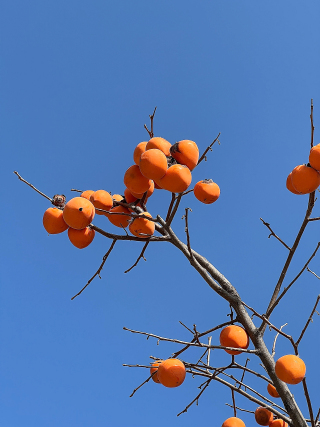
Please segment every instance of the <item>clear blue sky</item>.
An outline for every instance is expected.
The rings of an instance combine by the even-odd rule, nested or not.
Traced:
[[[305,213],[308,196],[294,196],[285,189],[286,176],[296,165],[307,162],[310,140],[310,98],[314,98],[315,143],[319,143],[320,115],[319,77],[320,61],[319,1],[273,1],[138,1],[4,0],[0,10],[1,159],[2,204],[1,287],[1,368],[0,425],[6,427],[77,427],[218,426],[232,414],[230,391],[213,383],[198,403],[177,419],[176,415],[198,394],[199,379],[188,378],[182,386],[173,390],[149,383],[129,399],[130,392],[146,378],[148,371],[121,367],[123,363],[148,364],[150,355],[166,358],[179,348],[175,345],[162,343],[123,331],[123,326],[187,340],[188,332],[178,324],[179,320],[202,331],[227,320],[228,305],[213,293],[176,250],[167,244],[151,244],[143,261],[129,274],[123,273],[136,259],[143,244],[118,242],[103,271],[101,280],[97,279],[75,301],[70,301],[96,270],[110,242],[98,234],[89,248],[80,251],[71,245],[66,235],[48,236],[41,223],[48,202],[14,177],[13,169],[50,196],[61,192],[72,198],[71,188],[102,190],[123,193],[123,173],[131,165],[134,147],[148,136],[143,127],[156,105],[155,133],[173,142],[183,139],[195,140],[202,151],[221,131],[221,146],[215,146],[207,161],[194,171],[193,182],[210,177],[221,187],[221,197],[214,205],[203,206],[190,194],[182,203],[173,228],[184,241],[183,207],[193,207],[189,217],[192,247],[208,258],[236,287],[245,301],[263,313],[288,251],[268,234],[258,217],[263,217],[290,246]],[[320,288],[318,278],[305,272],[272,318],[277,327],[289,322],[284,331],[296,337],[307,319]],[[301,345],[300,355],[306,362],[311,398],[319,400],[319,319],[316,315]],[[285,284],[296,275],[318,243],[320,222],[309,225]],[[158,191],[148,202],[150,213],[164,215],[171,196]],[[223,352],[213,351],[212,361],[218,365],[230,361]],[[105,219],[98,217],[93,223],[109,231],[118,231]],[[279,337],[276,357],[292,351]],[[255,405],[237,396],[237,406],[254,411]],[[303,402],[302,385],[291,387],[297,401]],[[184,354],[186,361],[197,361],[197,351]],[[320,274],[319,256],[309,266]],[[241,415],[248,426],[254,422],[251,414]],[[255,389],[265,393],[264,385],[254,380]],[[267,342],[271,348],[274,334],[268,334]],[[319,201],[313,212],[320,216]],[[253,357],[250,366],[260,369]]]

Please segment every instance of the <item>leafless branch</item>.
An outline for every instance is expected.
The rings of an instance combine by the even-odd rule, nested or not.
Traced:
[[[313,147],[314,143],[314,132],[313,115],[313,99],[311,99],[311,110],[310,114],[311,130],[311,148]]]
[[[171,201],[167,212],[166,219],[165,221],[167,222],[169,220],[172,210],[174,203],[176,199],[176,197],[175,193],[172,193]]]
[[[316,301],[316,302],[306,323],[300,335],[295,344],[298,347],[299,344],[310,323],[311,322],[313,321],[312,317],[316,311],[316,309],[320,299],[320,295],[318,295]]]
[[[187,329],[190,333],[194,334],[195,333],[182,322],[180,320],[179,323]]]
[[[291,251],[291,249],[280,237],[275,234],[271,227],[269,223],[265,222],[260,216],[260,219],[262,222],[269,230],[271,232],[268,237],[269,239],[272,235],[273,236],[280,242],[290,251]]]
[[[236,406],[236,409],[240,411],[254,414],[254,411],[252,411],[244,409],[241,408]],[[227,403],[226,404],[226,405],[232,408],[234,406]]]
[[[231,389],[232,400],[233,404],[234,417],[238,416],[237,415],[236,409],[235,398],[234,391],[235,390]]]
[[[71,300],[75,299],[77,296],[81,294],[84,290],[93,280],[97,275],[101,280],[100,273],[107,259],[114,247],[117,240],[115,239],[114,239],[109,249],[105,255],[104,254],[102,262],[95,274],[90,278],[85,286],[75,295],[71,298]]]
[[[274,357],[275,353],[275,348],[277,339],[282,330],[283,327],[287,325],[287,323],[285,323],[285,324],[281,326],[274,339],[272,350],[272,357]]]
[[[154,134],[153,127],[153,123],[155,114],[157,107],[155,107],[152,115],[149,115],[150,120],[151,124],[150,122],[150,129],[151,129],[150,131],[145,123],[144,127],[148,133],[151,140],[152,137],[153,139]]]
[[[207,364],[209,367],[210,363],[210,357],[211,353],[211,349],[209,346],[207,356]],[[211,346],[211,344],[212,336],[208,337],[208,345]]]
[[[276,300],[271,308],[272,311],[278,304],[283,297],[288,291],[291,287],[301,275],[307,267],[311,260],[313,259],[317,252],[320,246],[320,242],[319,241],[316,248],[304,266],[295,278],[291,281],[289,285],[285,287],[283,291],[280,295]]]
[[[23,182],[29,186],[38,193],[44,197],[52,203],[53,203],[53,199],[49,197],[43,193],[35,187],[30,183],[23,179],[17,171],[12,172]]]
[[[167,225],[170,226],[178,209],[183,193],[179,193],[177,197],[176,198],[175,203],[169,218],[166,222]],[[159,219],[159,216],[156,218]]]
[[[159,241],[157,242],[163,241],[167,241],[171,240],[167,237],[154,236],[146,238],[141,238],[133,236],[123,235],[118,235],[107,232],[96,226],[92,224],[91,223],[90,227],[97,232],[102,235],[106,237],[111,239],[122,240],[136,241],[140,242],[147,241],[154,242]]]
[[[310,269],[308,268],[310,267],[307,267],[307,271],[309,272],[319,279],[320,279],[320,276],[319,276]]]
[[[316,221],[320,220],[320,217],[316,217],[312,218],[309,218],[309,222]]]
[[[76,192],[83,193],[83,191],[78,189],[72,189],[69,191]]]
[[[188,342],[180,340],[169,338],[162,337],[157,335],[145,332],[133,330],[125,327],[123,327],[123,329],[130,332],[148,336],[148,337],[152,337],[157,339],[161,341],[173,342],[179,344],[187,345],[189,346],[219,349],[230,350],[234,350],[247,353],[255,353],[258,351],[254,350],[242,349],[232,347],[208,345],[203,343],[193,342]]]
[[[189,208],[185,208],[185,214],[182,218],[182,219],[185,218],[185,230],[187,238],[187,244],[189,251],[191,259],[193,256],[190,243],[190,237],[188,225],[188,215],[189,211],[193,211]]]
[[[243,382],[246,370],[244,368],[243,371],[241,379],[241,384]],[[245,368],[246,368],[248,363],[250,360],[251,359],[247,358],[245,364]],[[240,389],[241,385],[240,383],[239,387]]]
[[[186,406],[184,410],[177,414],[177,416],[179,416],[183,413],[186,413],[189,408],[191,407],[194,402],[197,402],[198,405],[198,400],[202,394],[209,385],[211,381],[211,379],[209,379],[199,387],[199,388],[204,384],[206,385],[201,389],[201,390],[199,394],[193,399],[191,403]]]
[[[136,388],[133,391],[129,397],[131,398],[139,389],[151,379],[156,372],[154,372],[154,373],[150,375],[147,379]]]
[[[209,145],[201,156],[198,161],[197,166],[205,159],[206,161],[206,155],[210,149],[211,152],[212,151],[212,147],[216,141],[217,143],[218,141],[219,146],[220,144],[219,137],[221,133],[219,131],[219,133],[212,143]]]
[[[128,269],[123,273],[127,273],[133,269],[138,263],[141,258],[143,258],[145,262],[146,260],[145,256],[144,258],[144,253],[146,249],[149,244],[149,241],[147,241],[143,247],[143,248],[139,256],[134,264]]]
[[[306,380],[306,378],[305,377],[302,381],[304,392],[306,399],[309,412],[311,424],[312,427],[315,427],[315,423],[314,418],[312,406],[308,390]]]

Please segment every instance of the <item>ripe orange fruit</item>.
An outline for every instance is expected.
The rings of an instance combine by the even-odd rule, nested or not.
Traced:
[[[168,157],[171,155],[170,152],[171,143],[164,139],[165,138],[157,137],[152,137],[148,142],[146,146],[146,150],[154,149],[158,149],[160,150]]]
[[[133,154],[133,157],[135,164],[139,165],[141,155],[145,150],[147,143],[147,141],[143,141],[145,142],[140,142],[136,147]]]
[[[271,427],[288,427],[288,425],[284,420],[280,419],[275,419],[277,420],[272,421],[270,425],[268,426]]]
[[[303,194],[307,194],[312,192],[316,190],[320,184],[320,174],[314,169],[310,166],[304,165],[300,165],[295,167],[291,173],[291,182],[293,187],[298,193]]]
[[[191,172],[187,166],[178,164],[174,164],[169,168],[164,176],[159,180],[157,180],[157,184],[161,186],[164,189],[174,193],[180,193],[186,190],[189,186],[191,184],[192,178]]]
[[[127,215],[120,215],[123,214],[130,214],[130,212],[126,207],[119,205],[109,210],[111,211],[108,212],[113,213],[118,213],[118,215],[113,215],[105,214],[111,223],[116,226],[122,228],[126,228],[129,224],[131,220],[131,217]]]
[[[273,385],[269,383],[267,387],[267,390],[270,395],[275,398],[276,398],[280,397],[276,389]]]
[[[90,200],[95,207],[96,208],[105,210],[109,211],[112,207],[113,205],[113,201],[112,197],[107,191],[103,190],[98,190],[91,194],[90,199]],[[100,215],[104,215],[104,213],[102,212],[96,211],[96,214]]]
[[[146,199],[145,201],[153,194],[155,186],[154,183],[154,181],[151,181],[151,184],[148,190],[147,191]],[[143,197],[144,193],[140,194],[133,192],[130,193],[135,197],[137,198],[135,199],[141,199]]]
[[[197,199],[201,202],[206,204],[210,204],[213,203],[219,198],[220,194],[220,190],[219,186],[210,179],[207,179],[197,182],[194,188],[194,194]]]
[[[240,419],[236,417],[231,417],[224,421],[224,424],[223,422],[222,427],[245,427],[245,426],[244,422]]]
[[[138,198],[134,196],[133,195],[127,187],[124,191],[125,200],[127,203],[131,203],[135,202]]]
[[[232,347],[236,348],[247,349],[249,345],[249,338],[247,333],[242,327],[235,325],[230,325],[221,330],[220,336],[220,345],[227,347]],[[228,354],[235,355],[240,354],[240,351],[232,350],[225,350]]]
[[[68,236],[71,243],[76,247],[80,249],[82,249],[88,246],[93,240],[95,236],[95,231],[89,227],[80,230],[78,230],[71,228],[68,229]]]
[[[145,218],[136,218],[130,223],[129,228],[130,232],[135,236],[140,238],[144,238],[149,237],[153,235],[155,230],[155,223]],[[152,217],[150,213],[146,212],[142,213],[144,214],[139,214],[139,216],[142,215],[149,216],[147,217]]]
[[[320,144],[319,144],[315,146],[310,150],[309,158],[309,162],[310,164],[315,170],[320,171]]]
[[[160,382],[158,378],[158,374],[157,373],[159,365],[161,364],[163,360],[160,360],[153,362],[150,369],[150,375],[154,373],[154,372],[156,373],[152,376],[152,380],[157,383],[161,383]]]
[[[150,149],[141,154],[140,160],[139,167],[143,176],[153,180],[162,178],[165,174],[168,168],[167,162],[167,158],[161,150],[157,149]]]
[[[277,361],[275,365],[275,372],[278,378],[284,382],[288,384],[297,384],[301,382],[305,376],[306,368],[305,364],[302,359],[295,355],[287,355],[280,357]]]
[[[291,171],[287,178],[286,182],[286,186],[288,190],[294,194],[302,194],[295,190],[295,189],[292,184],[292,173]]]
[[[113,201],[117,202],[119,201],[123,201],[123,196],[119,194],[116,194],[112,195],[112,197]]]
[[[90,201],[85,198],[81,197],[76,197],[68,201],[63,211],[63,217],[65,222],[71,227],[75,229],[82,229],[88,226],[91,222],[95,214],[95,209],[93,205]]]
[[[173,388],[174,387],[180,386],[183,382],[185,378],[186,374],[186,370],[184,364],[178,359],[167,359],[160,364],[158,368],[158,378],[161,384],[167,387]]]
[[[68,225],[66,223],[63,218],[63,211],[55,207],[53,208],[49,207],[45,212],[43,218],[43,225],[46,230],[49,234],[57,234],[63,232],[68,229]]]
[[[194,141],[188,140],[183,140],[178,142],[171,146],[170,152],[173,158],[177,160],[178,163],[186,165],[191,171],[194,169],[198,162],[199,156],[199,150],[197,145]]]
[[[151,184],[151,180],[143,176],[141,173],[138,165],[134,165],[130,167],[129,167],[125,173],[124,178],[124,182],[125,186],[129,189],[129,191],[140,194],[146,192],[149,188]]]
[[[95,192],[92,190],[87,190],[83,192],[80,195],[80,197],[83,197],[89,200],[90,200],[90,196]]]
[[[269,425],[273,420],[273,413],[271,412],[267,409],[263,407],[258,407],[255,412],[255,419],[258,424],[264,426],[269,426]]]

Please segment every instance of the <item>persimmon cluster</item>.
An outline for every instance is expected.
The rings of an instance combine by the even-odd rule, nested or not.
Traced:
[[[166,361],[158,360],[151,364],[150,373],[154,382],[159,383],[167,387],[176,387],[181,385],[185,378],[186,371],[183,362],[178,359],[167,359]],[[302,359],[295,355],[286,355],[279,358],[275,365],[275,372],[277,377],[284,382],[288,384],[297,384],[301,382],[305,376],[306,368]],[[235,325],[229,325],[221,330],[220,337],[220,344],[224,347],[231,347],[239,350],[224,349],[228,354],[237,355],[241,353],[241,350],[247,349],[250,341],[247,333],[241,326]],[[255,419],[258,424],[262,426],[277,427],[288,427],[287,423],[281,419],[274,419],[273,413],[264,407],[258,407],[255,412]],[[225,420],[221,427],[245,427],[244,423],[240,418],[232,417]],[[275,398],[280,397],[276,389],[273,384],[269,383],[267,389],[269,395]]]
[[[183,140],[173,144],[160,137],[154,137],[147,141],[137,144],[133,154],[134,164],[128,168],[124,175],[124,182],[125,186],[124,195],[116,194],[112,195],[104,190],[87,190],[65,204],[65,196],[55,196],[53,203],[56,207],[47,209],[43,218],[43,224],[48,234],[57,234],[68,230],[68,237],[72,244],[80,249],[87,247],[94,240],[95,232],[90,226],[95,214],[106,216],[113,225],[124,229],[128,227],[131,234],[136,237],[143,238],[151,237],[155,230],[155,222],[147,219],[153,215],[146,211],[134,216],[136,206],[145,208],[146,201],[153,193],[155,188],[159,190],[163,189],[175,193],[184,193],[190,185],[192,180],[191,171],[198,165],[199,151],[197,144],[190,140]],[[205,179],[196,183],[193,192],[196,198],[203,203],[210,204],[214,202],[220,197],[220,187],[210,179]]]
[[[309,155],[309,162],[310,163],[296,166],[288,176],[286,183],[287,189],[294,194],[308,194],[314,191],[319,187],[320,183],[320,144],[319,144],[311,148]]]

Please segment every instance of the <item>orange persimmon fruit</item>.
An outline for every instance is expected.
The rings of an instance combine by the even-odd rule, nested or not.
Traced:
[[[136,147],[133,154],[133,159],[135,164],[139,165],[140,159],[140,158],[142,154],[145,150],[147,143],[147,141],[142,141],[144,142],[140,142]]]
[[[182,361],[175,359],[171,358],[173,359],[168,359],[164,361],[159,365],[157,373],[160,383],[165,386],[171,388],[179,386],[183,383],[186,375],[186,369]]]
[[[295,355],[286,355],[281,357],[276,361],[275,368],[275,372],[278,378],[284,382],[288,384],[297,384],[301,382],[305,376],[306,368],[305,364],[302,359]]]
[[[82,229],[88,226],[91,222],[94,217],[95,213],[95,209],[93,205],[90,201],[85,198],[81,197],[75,197],[67,202],[63,211],[63,217],[65,222],[71,227],[75,229]]]
[[[242,327],[235,325],[230,325],[221,330],[220,336],[220,342],[221,346],[228,347],[232,347],[236,348],[247,349],[249,345],[249,338],[247,333]],[[240,354],[242,351],[230,350],[225,350],[228,354],[235,355]]]
[[[286,182],[286,186],[288,190],[294,194],[302,194],[297,191],[296,190],[293,186],[292,181],[292,173],[291,171],[287,178]]]
[[[135,202],[138,198],[133,195],[128,188],[125,188],[124,192],[125,200],[127,203],[131,203]]]
[[[149,189],[147,191],[146,200],[153,194],[155,186],[154,181],[151,180],[151,183]],[[141,199],[143,197],[144,193],[140,194],[139,193],[131,192],[132,195],[138,199]]]
[[[264,407],[258,407],[255,412],[255,419],[258,424],[262,426],[269,426],[269,425],[273,420],[273,413],[266,408]]]
[[[270,395],[275,398],[279,398],[280,397],[276,389],[273,385],[269,383],[267,387],[267,390],[269,394]]]
[[[188,140],[181,140],[170,147],[170,152],[173,158],[179,163],[187,166],[192,171],[198,163],[199,155],[199,150],[197,145],[194,141]]]
[[[269,427],[288,427],[288,425],[284,420],[280,419],[277,419],[273,421],[269,424]]]
[[[213,203],[219,198],[220,194],[220,190],[219,186],[210,179],[206,179],[196,183],[194,189],[194,194],[197,199],[201,202],[205,204],[209,204]]]
[[[157,149],[149,149],[142,153],[140,160],[139,167],[142,175],[148,178],[153,180],[162,178],[165,174],[168,168],[167,159],[165,155],[161,150]]]
[[[62,210],[55,207],[54,208],[50,207],[45,212],[43,216],[43,225],[46,231],[50,234],[58,234],[63,232],[68,229],[69,226],[68,226],[64,220],[63,216],[63,212]]]
[[[312,148],[310,151],[309,158],[309,162],[312,168],[313,168],[318,171],[320,171],[320,144],[315,145],[317,146],[312,147]]]
[[[68,229],[68,236],[71,243],[76,247],[80,249],[82,249],[88,246],[93,240],[95,236],[95,231],[89,227],[80,230],[78,230],[71,228]]]
[[[90,196],[90,200],[95,207],[95,208],[109,211],[113,206],[113,200],[111,194],[104,190],[97,190]],[[96,211],[96,214],[100,215],[104,215],[104,212],[102,212]]]
[[[190,184],[191,184],[192,178],[191,172],[187,166],[178,164],[175,164],[169,167],[165,175],[159,180],[157,180],[157,184],[161,186],[164,189],[174,193],[180,193],[186,191]]]
[[[129,167],[125,173],[124,178],[124,182],[125,186],[129,189],[129,191],[140,194],[146,192],[149,188],[151,184],[151,180],[141,174],[140,169],[138,165],[131,165],[133,166]]]
[[[143,212],[130,223],[129,227],[129,231],[135,236],[141,238],[145,238],[149,237],[153,235],[155,230],[155,223],[145,218],[140,218],[140,216],[144,215],[145,216],[152,217],[150,213],[146,212]]]
[[[171,143],[165,139],[161,137],[154,137],[150,139],[147,144],[145,150],[156,149],[158,149],[162,151],[167,157],[171,156],[170,151]]]
[[[119,194],[115,194],[113,195],[112,196],[113,202],[116,202],[123,201],[123,196]]]
[[[297,165],[291,173],[291,182],[293,187],[298,193],[303,194],[307,194],[312,192],[316,190],[320,184],[320,174],[314,169],[310,166],[306,165]]]
[[[111,209],[110,209],[109,213],[105,214],[111,223],[116,226],[122,228],[126,228],[129,224],[131,220],[131,217],[126,214],[130,214],[130,211],[125,207],[121,205],[119,205],[115,207]]]
[[[245,427],[245,423],[240,419],[236,417],[231,417],[224,421],[224,424],[223,422],[222,427]]]
[[[158,378],[158,374],[157,373],[159,365],[164,361],[162,360],[158,360],[154,362],[153,362],[150,369],[150,374],[151,376],[154,372],[156,373],[152,376],[152,380],[156,383],[159,383],[160,385],[160,382]]]
[[[80,195],[80,197],[86,198],[86,199],[90,200],[90,196],[95,192],[92,190],[87,190],[83,192]]]

